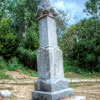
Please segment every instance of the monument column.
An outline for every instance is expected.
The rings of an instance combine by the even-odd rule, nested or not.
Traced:
[[[41,0],[40,5],[39,4],[37,15],[39,23],[39,29],[40,43],[40,47],[37,54],[37,58],[38,72],[38,79],[35,84],[35,91],[32,92],[32,100],[60,100],[62,98],[70,95],[70,96],[74,94],[73,89],[70,89],[69,86],[68,82],[66,78],[64,78],[63,65],[62,51],[59,48],[57,41],[56,24],[55,18],[57,14],[56,13],[54,9],[52,8],[50,3],[49,0]]]

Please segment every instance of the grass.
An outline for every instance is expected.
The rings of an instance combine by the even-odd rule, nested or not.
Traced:
[[[0,79],[10,79],[12,78],[8,75],[5,75],[5,70],[0,70]]]
[[[27,68],[23,68],[25,69],[20,69],[22,73],[26,74],[33,77],[38,77],[38,76],[37,72],[34,71]]]
[[[93,86],[99,84],[100,84],[99,82],[77,82],[79,83],[73,82],[75,83],[69,83],[69,87],[73,88],[82,87],[86,87]]]
[[[4,57],[0,57],[0,79],[10,79],[12,78],[8,75],[5,75],[5,72],[8,71],[14,71],[26,74],[33,77],[37,77],[38,76],[36,72],[28,69],[28,67],[26,67],[22,64],[18,62],[20,61],[15,57],[9,62],[7,62],[2,58]]]
[[[100,78],[100,73],[93,73],[83,72],[79,73],[71,72],[65,72],[65,77],[68,78],[72,79],[73,78],[79,78],[83,79],[88,78]],[[68,73],[73,73],[70,75],[68,75]]]
[[[65,73],[65,77],[70,78],[82,78],[80,79],[89,78],[100,78],[100,73],[96,73],[96,72],[93,73],[87,72],[78,68],[77,66],[69,66],[65,65],[64,68]]]
[[[26,74],[33,77],[38,77],[38,76],[37,72],[34,71],[29,69],[29,68],[24,66],[24,65],[19,62],[18,58],[14,57],[10,62],[6,62],[3,58],[4,57],[0,57],[0,79],[10,79],[10,76],[6,75],[5,76],[5,71],[14,71]],[[76,66],[66,66],[65,64],[64,69],[65,73],[65,77],[70,78],[100,78],[100,73],[92,73],[86,72],[80,69]]]
[[[31,77],[38,77],[38,74],[35,71],[32,71],[30,72],[30,70],[24,69],[24,70],[23,69],[19,69],[19,70],[18,69],[15,72],[19,72],[31,76]],[[3,79],[7,79],[10,80],[10,79],[13,79],[10,76],[5,74],[5,72],[10,70],[0,70],[0,78],[2,81]],[[11,70],[10,71],[11,71]],[[12,71],[13,71],[13,70]]]
[[[12,85],[34,85],[34,83],[0,83],[1,84]]]
[[[80,78],[100,78],[100,73],[90,73],[86,72],[88,73],[84,72],[82,73],[80,73]]]

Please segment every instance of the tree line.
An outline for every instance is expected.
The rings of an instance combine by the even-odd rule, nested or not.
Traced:
[[[37,12],[37,7],[40,1],[41,0],[0,0],[0,59],[2,59],[9,65],[9,63],[13,64],[13,66],[7,66],[10,67],[7,69],[14,69],[11,67],[17,68],[17,65],[22,65],[25,67],[36,70],[37,67],[36,58],[37,51],[39,47],[39,41],[38,22],[36,17],[35,19],[35,16]],[[75,69],[71,71],[75,71],[78,72],[77,68],[78,69],[81,69],[85,71],[92,72],[100,72],[100,14],[100,1],[98,0],[88,0],[85,5],[86,7],[84,11],[89,17],[88,19],[84,19],[74,25],[67,27],[69,19],[66,19],[67,14],[60,10],[58,10],[59,15],[56,19],[57,23],[57,29],[58,39],[59,45],[63,52],[64,60],[65,71],[68,66],[72,66],[70,68]],[[3,67],[2,63],[0,63],[0,69],[4,68]],[[16,62],[17,60],[17,64],[16,66]]]

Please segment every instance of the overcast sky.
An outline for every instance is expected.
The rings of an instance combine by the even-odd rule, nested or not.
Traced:
[[[78,21],[86,17],[87,17],[85,13],[83,11],[85,7],[85,2],[88,0],[50,0],[53,7],[63,10],[71,15],[71,17],[70,24],[74,24]]]

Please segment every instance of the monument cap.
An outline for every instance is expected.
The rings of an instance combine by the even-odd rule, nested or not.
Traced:
[[[49,0],[41,0],[40,5],[39,3],[38,10],[36,16],[39,20],[40,19],[43,17],[47,16],[55,18],[57,16],[57,12],[55,10],[51,5]]]

